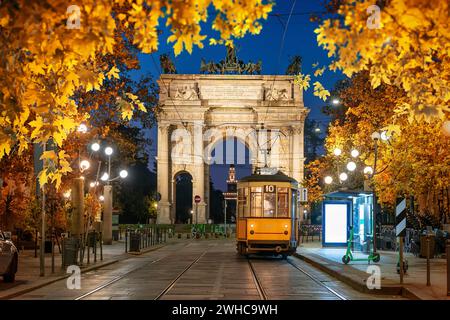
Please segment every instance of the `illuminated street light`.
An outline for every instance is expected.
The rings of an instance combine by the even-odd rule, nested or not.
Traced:
[[[333,182],[333,178],[331,176],[327,176],[324,178],[324,182],[327,184],[331,184]]]
[[[373,132],[371,136],[372,140],[379,140],[381,137],[380,133],[376,131],[374,132]]]
[[[366,174],[370,175],[373,174],[373,170],[372,167],[368,166],[366,166],[363,171],[365,175]]]
[[[107,156],[111,156],[113,152],[113,149],[110,147],[106,147],[105,149],[105,153]]]
[[[91,145],[91,150],[95,152],[99,151],[100,149],[100,144],[96,142]]]
[[[86,133],[87,131],[88,130],[86,125],[82,123],[82,125],[81,123],[77,129],[78,132],[82,133]]]
[[[444,134],[444,135],[449,136],[450,136],[450,121],[445,121],[443,124],[442,130]]]
[[[346,181],[348,177],[348,175],[344,172],[339,175],[339,179],[342,181]]]
[[[321,133],[321,130],[318,126],[316,129],[315,127],[315,132],[319,133],[320,131]]]
[[[82,172],[90,168],[90,162],[87,160],[82,160],[80,163],[80,169]]]
[[[64,193],[63,194],[64,198],[69,199],[71,195],[71,190],[69,190]]]
[[[355,158],[359,156],[359,151],[355,149],[354,148],[351,152],[351,156]]]
[[[337,148],[335,148],[333,152],[335,156],[337,156],[341,155],[342,151],[341,149]]]
[[[103,202],[105,198],[103,197],[105,196],[101,195],[99,196],[99,200]]]
[[[90,187],[92,188],[98,186],[99,184],[98,180],[97,182],[95,182],[94,181],[90,183]]]
[[[351,161],[346,165],[348,166],[346,166],[349,171],[354,171],[356,168],[356,163],[352,161]]]
[[[333,106],[334,105],[336,105],[340,104],[340,100],[336,98],[335,97],[332,101]]]
[[[382,131],[380,135],[381,140],[385,141],[389,140],[389,136],[388,136],[386,131]]]
[[[109,174],[105,172],[105,174],[104,172],[100,179],[103,181],[107,181],[109,178]]]
[[[119,174],[122,179],[126,178],[128,175],[128,174],[127,170],[121,170]]]

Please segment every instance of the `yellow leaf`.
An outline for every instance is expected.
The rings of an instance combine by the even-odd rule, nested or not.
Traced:
[[[118,74],[120,71],[119,69],[114,66],[113,66],[107,74],[107,76],[110,80],[113,77],[117,79],[119,79],[120,78]]]
[[[43,68],[40,64],[38,64],[34,61],[32,61],[32,62],[28,64],[30,71],[36,74],[40,74],[45,75],[45,72]]]
[[[183,48],[183,41],[180,39],[178,39],[176,43],[174,45],[174,52],[175,56],[179,55],[181,52]]]
[[[314,75],[315,77],[320,76],[323,74],[326,68],[327,67],[322,67],[324,68],[318,69],[314,72]]]
[[[41,187],[45,185],[47,183],[48,179],[47,172],[46,170],[42,170],[38,175],[38,180]]]

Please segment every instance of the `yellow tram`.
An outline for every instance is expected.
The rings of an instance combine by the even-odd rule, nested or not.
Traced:
[[[246,177],[239,180],[237,185],[238,189],[238,213],[236,230],[237,244],[237,250],[239,254],[246,255],[253,253],[264,253],[281,254],[284,258],[296,251],[298,234],[298,209],[297,205],[298,189],[298,183],[295,179],[291,178],[280,171],[270,173],[262,171]]]

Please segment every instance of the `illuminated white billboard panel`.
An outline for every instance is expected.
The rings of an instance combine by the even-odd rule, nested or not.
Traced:
[[[348,205],[344,203],[325,203],[324,208],[324,242],[331,244],[340,244],[348,242],[347,241],[348,213],[347,214]]]

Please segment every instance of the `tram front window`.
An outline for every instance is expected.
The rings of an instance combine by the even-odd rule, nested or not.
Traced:
[[[275,217],[275,210],[276,198],[276,194],[274,193],[264,193],[264,217],[266,217],[270,218]]]

